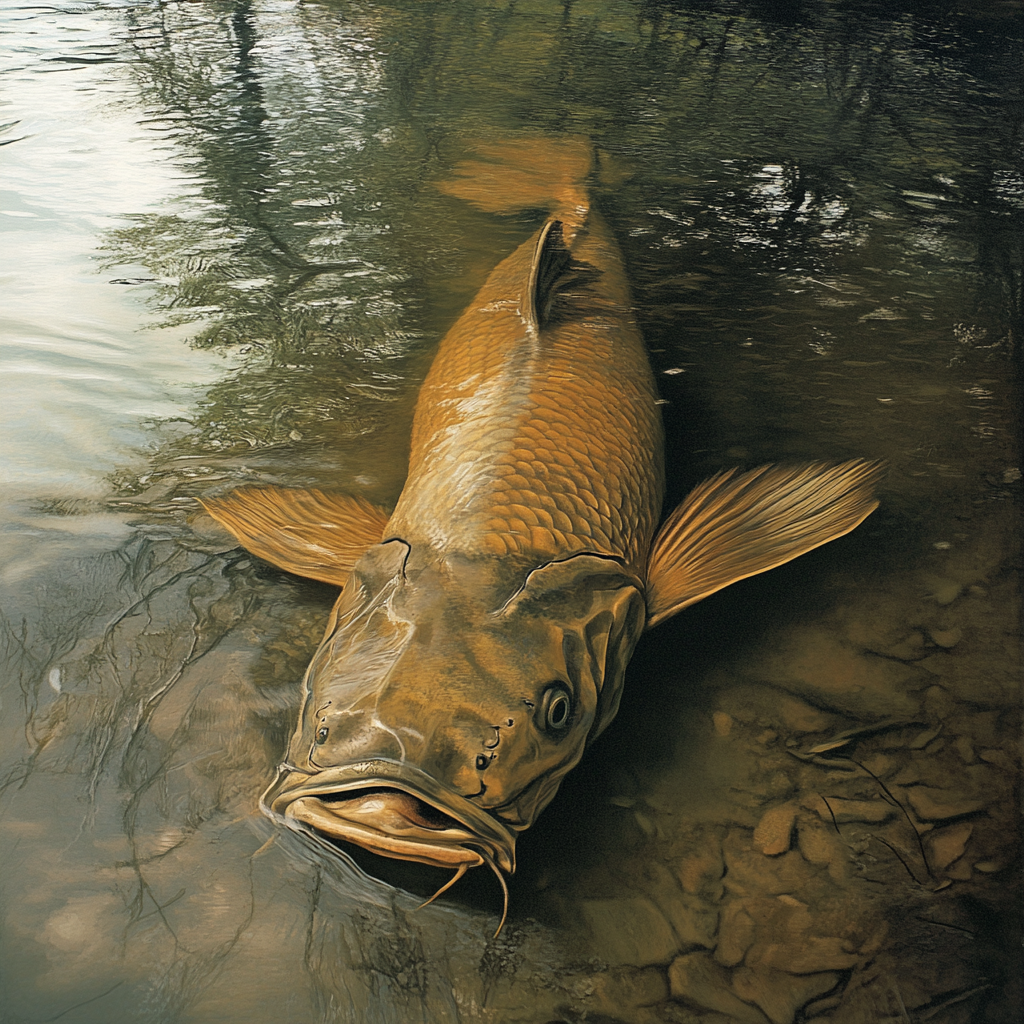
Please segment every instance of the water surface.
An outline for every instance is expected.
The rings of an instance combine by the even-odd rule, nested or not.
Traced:
[[[1019,1014],[1019,432],[1022,258],[1021,21],[1017,4],[539,2],[134,2],[5,8],[2,203],[4,300],[2,393],[3,853],[0,1003],[11,1021],[479,1021],[568,1022],[1017,1021]],[[298,712],[299,682],[335,593],[288,576],[241,552],[200,513],[194,497],[257,482],[342,490],[393,503],[403,483],[411,411],[435,344],[495,264],[536,228],[543,213],[502,219],[469,209],[434,186],[478,138],[567,133],[590,136],[620,172],[594,195],[620,238],[665,405],[670,502],[723,466],[866,456],[889,462],[882,507],[855,535],[698,605],[646,637],[631,665],[621,714],[521,844],[508,925],[492,940],[502,903],[493,879],[469,877],[431,908],[414,908],[444,880],[425,868],[331,855],[275,828],[255,808]]]

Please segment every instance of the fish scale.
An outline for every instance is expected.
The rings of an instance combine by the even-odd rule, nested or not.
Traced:
[[[570,253],[577,262],[599,269],[602,292],[596,308],[588,308],[585,292],[571,315],[538,330],[527,321],[524,288],[537,247],[538,232],[493,270],[476,301],[445,336],[421,392],[413,427],[409,477],[386,533],[465,554],[521,555],[525,558],[551,558],[587,551],[619,558],[639,573],[656,524],[662,500],[661,435],[654,382],[630,308],[624,270],[605,223],[591,211],[576,231]],[[574,210],[556,213],[552,220],[560,223],[580,215]]]
[[[724,471],[699,485],[656,531],[663,493],[662,437],[654,381],[634,319],[622,259],[605,222],[590,208],[586,190],[603,162],[586,140],[537,138],[482,145],[441,188],[493,213],[545,207],[550,213],[539,230],[496,267],[473,302],[443,339],[416,405],[407,482],[392,514],[355,496],[269,487],[243,489],[203,503],[249,550],[286,569],[344,587],[303,682],[304,704],[286,759],[262,800],[264,810],[293,828],[363,846],[375,853],[453,869],[456,880],[472,866],[487,864],[498,874],[514,871],[516,835],[534,821],[586,748],[616,715],[629,659],[642,631],[737,580],[772,568],[854,529],[877,505],[872,492],[881,467],[865,460]]]

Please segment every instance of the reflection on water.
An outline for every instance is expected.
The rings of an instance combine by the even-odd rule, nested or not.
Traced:
[[[3,861],[2,1004],[9,1020],[684,1021],[1010,1021],[1019,1018],[1018,900],[1018,456],[1016,446],[1024,189],[1019,149],[1020,23],[1016,5],[676,3],[225,3],[73,5],[7,10],[5,142],[4,487]],[[436,905],[413,909],[439,882],[430,869],[344,859],[277,832],[254,808],[292,729],[300,680],[334,593],[258,565],[195,513],[194,495],[253,481],[334,488],[393,502],[402,484],[410,411],[434,344],[497,262],[536,228],[536,218],[499,219],[468,209],[433,186],[476,137],[514,131],[587,133],[620,161],[621,182],[598,197],[625,250],[641,323],[666,402],[671,500],[718,467],[783,459],[883,457],[891,464],[882,510],[846,540],[700,604],[647,637],[630,667],[622,713],[520,845],[508,927],[490,941],[502,901],[492,880],[468,878]]]

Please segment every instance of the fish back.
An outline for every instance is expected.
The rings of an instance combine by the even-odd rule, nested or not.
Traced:
[[[618,557],[635,570],[641,569],[659,515],[662,496],[661,430],[654,382],[633,313],[621,255],[604,220],[592,210],[580,174],[591,171],[577,144],[567,146],[560,163],[549,157],[541,168],[551,177],[543,188],[536,173],[512,175],[531,204],[544,192],[557,205],[540,229],[492,272],[475,300],[444,338],[420,394],[414,420],[408,481],[386,532],[409,541],[469,554],[522,555],[524,560],[551,559],[586,551]],[[499,202],[485,186],[498,187],[501,177],[490,163],[486,174],[465,172],[455,193],[493,210]],[[504,188],[506,207],[518,204],[515,190]]]

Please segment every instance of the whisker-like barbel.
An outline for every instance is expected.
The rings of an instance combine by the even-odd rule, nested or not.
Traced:
[[[634,315],[621,253],[607,224],[591,205],[590,190],[602,177],[602,156],[583,138],[528,138],[482,145],[455,167],[443,190],[493,214],[549,210],[539,229],[495,268],[470,306],[443,338],[421,390],[413,421],[408,478],[393,511],[356,497],[276,488],[244,488],[203,503],[250,551],[284,569],[344,587],[303,682],[304,703],[285,765],[262,798],[265,811],[289,825],[362,846],[378,854],[455,870],[440,896],[471,868],[487,864],[500,880],[508,913],[507,875],[515,870],[515,839],[551,801],[564,777],[617,712],[626,666],[642,631],[737,580],[765,571],[854,529],[874,508],[880,466],[864,460],[723,472],[701,485],[660,526],[663,492],[663,442],[657,391]]]
[[[468,865],[462,864],[451,879],[443,885],[428,899],[419,905],[416,909],[421,909],[433,903],[436,899],[453,886],[463,877],[468,869]]]
[[[503,911],[497,928],[492,938],[497,938],[506,922],[509,908],[509,893],[508,886],[503,876],[498,868],[490,858],[485,858],[485,863],[495,873],[503,892]]]

